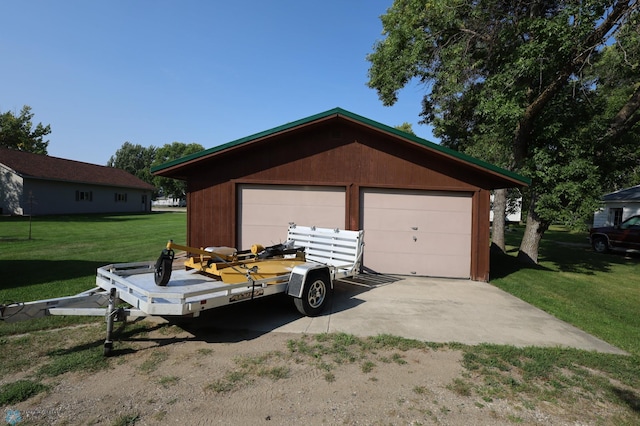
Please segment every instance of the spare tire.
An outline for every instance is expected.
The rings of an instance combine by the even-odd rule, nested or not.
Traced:
[[[172,264],[173,264],[174,254],[173,250],[164,249],[161,254],[157,260],[155,266],[154,277],[156,285],[161,286],[166,286],[171,278]]]

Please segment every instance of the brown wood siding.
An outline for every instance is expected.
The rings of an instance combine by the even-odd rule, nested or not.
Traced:
[[[490,235],[489,222],[490,200],[490,191],[486,190],[480,190],[473,195],[472,218],[472,243],[471,272],[471,279],[478,281],[489,281],[490,257]]]
[[[314,185],[346,187],[346,222],[351,229],[359,229],[361,210],[359,194],[361,187],[473,192],[473,213],[471,277],[478,280],[488,280],[489,258],[489,191],[484,190],[492,184],[491,177],[446,156],[432,154],[423,147],[345,120],[335,120],[317,125],[305,126],[297,131],[273,136],[263,143],[253,143],[203,159],[180,172],[187,175],[189,192],[188,201],[188,244],[196,247],[214,245],[237,246],[237,205],[238,185],[251,183],[258,184]]]

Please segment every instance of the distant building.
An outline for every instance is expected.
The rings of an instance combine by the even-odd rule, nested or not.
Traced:
[[[141,212],[151,212],[151,199],[154,187],[124,170],[38,154],[0,148],[0,214],[19,215],[36,215]]]
[[[521,220],[522,196],[514,200],[507,198],[507,213],[505,218],[507,223],[513,223],[518,224]],[[490,221],[492,224],[494,215],[493,209],[494,197],[493,192],[490,197],[491,206],[490,217]]]
[[[603,207],[594,214],[594,218],[593,227],[613,226],[618,225],[628,218],[635,215],[640,215],[640,185],[627,188],[604,195],[602,199]]]

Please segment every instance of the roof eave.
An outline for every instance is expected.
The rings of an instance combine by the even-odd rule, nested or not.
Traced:
[[[515,186],[528,186],[532,183],[530,179],[457,151],[453,150],[418,137],[340,108],[333,109],[298,120],[252,135],[162,164],[151,168],[152,173],[158,175],[169,175],[177,170],[190,165],[205,158],[209,158],[240,147],[247,147],[273,136],[338,117],[342,117],[351,121],[371,128],[376,131],[383,132],[418,145],[430,151],[457,161],[462,161],[479,171],[488,172],[497,178],[510,182]]]

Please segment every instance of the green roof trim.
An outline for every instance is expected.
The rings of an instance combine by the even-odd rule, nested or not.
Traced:
[[[437,144],[367,118],[345,110],[338,107],[267,130],[202,151],[150,168],[153,173],[191,161],[221,151],[258,139],[322,119],[336,115],[343,116],[358,122],[395,135],[419,144],[425,147],[442,153],[510,178],[520,182],[525,185],[531,185],[531,179],[525,177],[471,156]]]

